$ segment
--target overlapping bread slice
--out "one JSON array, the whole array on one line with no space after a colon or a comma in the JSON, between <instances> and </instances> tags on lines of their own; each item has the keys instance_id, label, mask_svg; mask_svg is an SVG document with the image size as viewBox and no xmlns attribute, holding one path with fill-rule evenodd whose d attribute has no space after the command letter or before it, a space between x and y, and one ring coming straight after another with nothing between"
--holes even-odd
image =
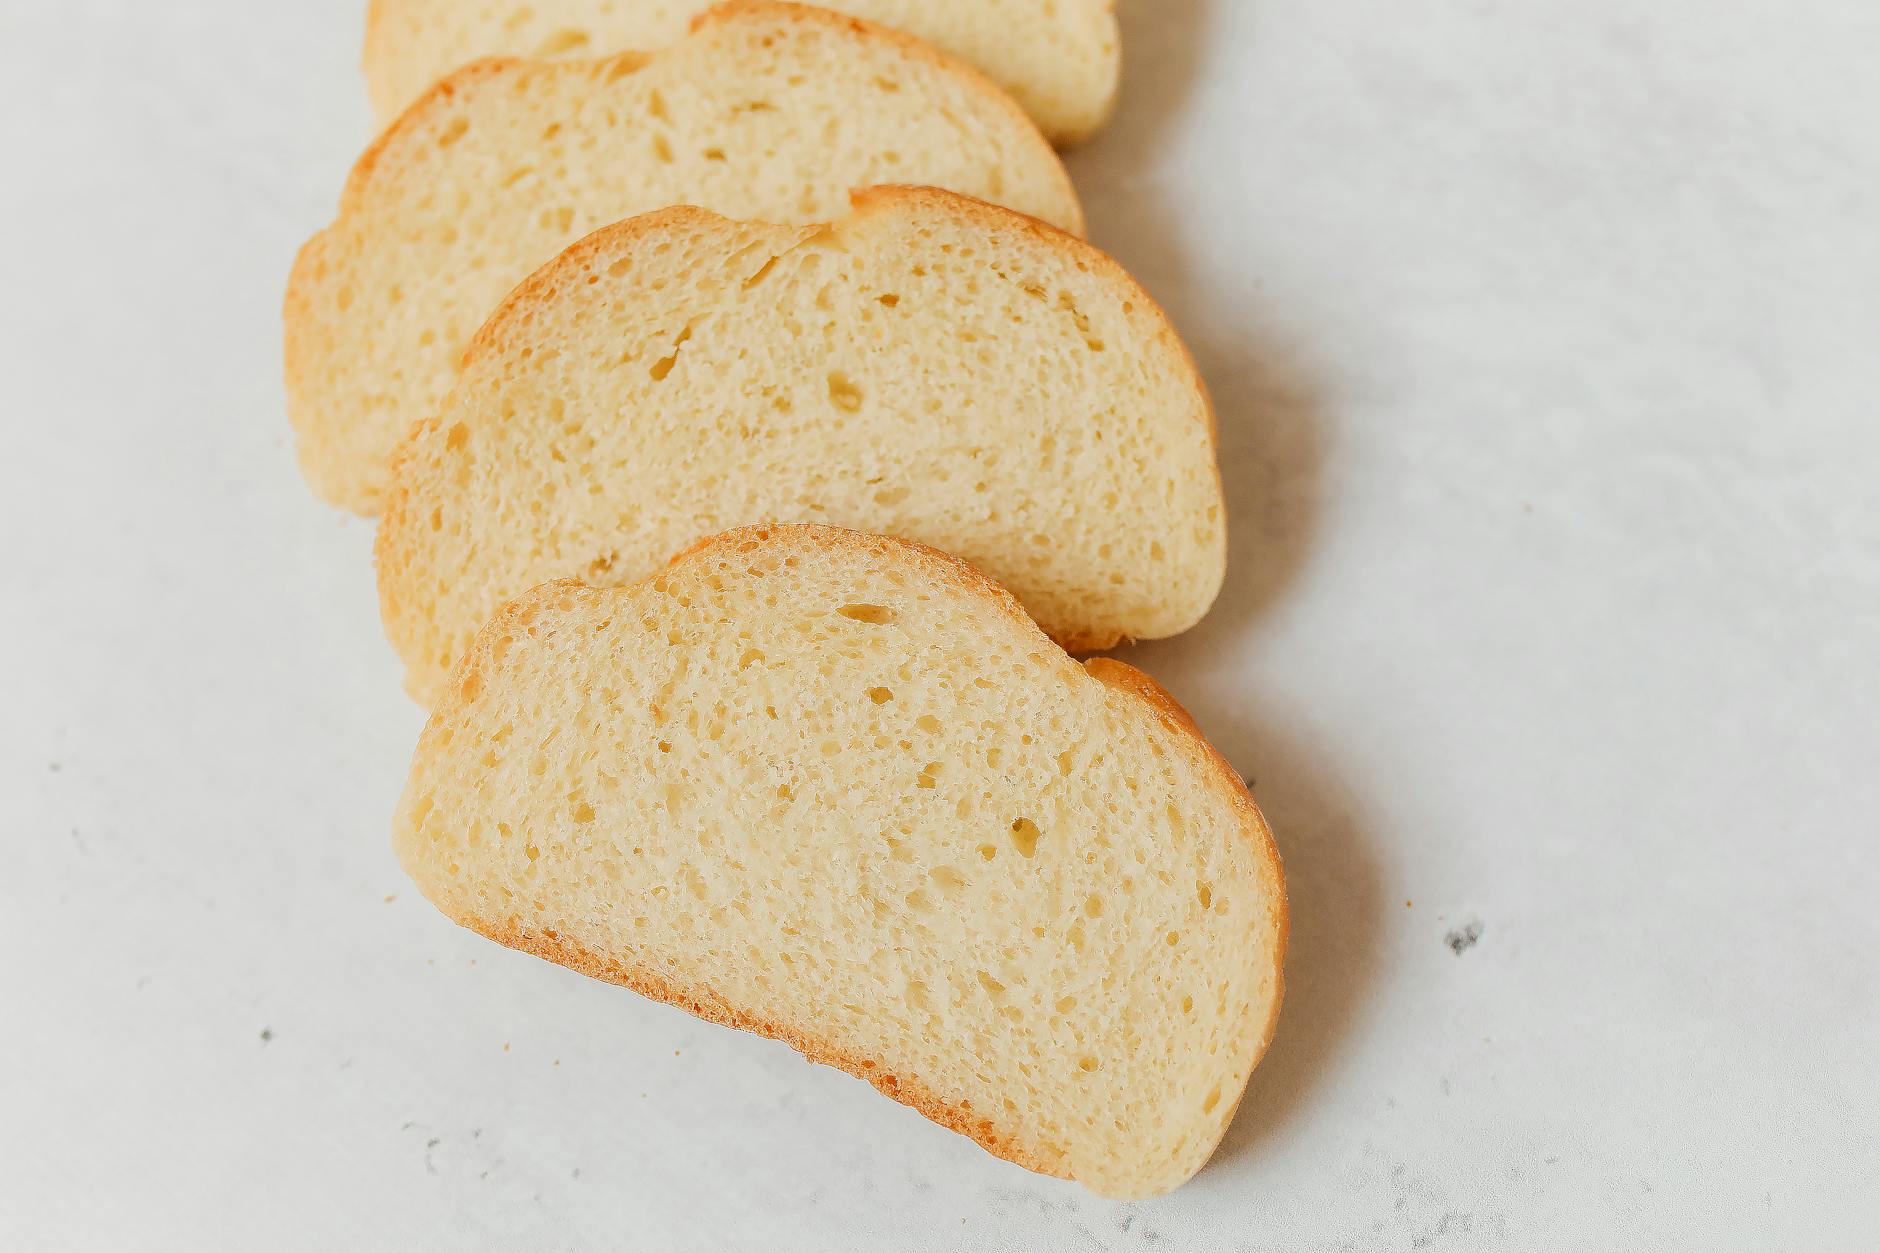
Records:
<instances>
[{"instance_id":1,"label":"overlapping bread slice","mask_svg":"<svg viewBox=\"0 0 1880 1253\"><path fill-rule=\"evenodd\" d=\"M1053 638L1080 651L1178 633L1200 620L1222 584L1226 528L1210 406L1188 355L1159 309L1113 261L1077 239L1007 211L931 189L883 188L860 194L848 219L797 229L728 219L696 209L666 210L598 231L534 276L475 338L458 385L436 415L416 428L398 452L378 549L383 618L416 698L429 702L472 635L498 605L549 578L618 583L642 577L699 536L758 521L822 522L919 539L972 561L1012 590Z\"/></svg>"},{"instance_id":2,"label":"overlapping bread slice","mask_svg":"<svg viewBox=\"0 0 1880 1253\"><path fill-rule=\"evenodd\" d=\"M1272 1032L1280 1001L1286 914L1281 868L1265 822L1243 784L1173 701L1137 670L1106 659L1079 666L1038 632L1013 599L972 567L919 545L825 527L740 529L696 546L650 580L606 590L565 582L543 586L502 610L479 636L421 738L395 825L396 853L422 890L447 916L494 939L723 1022L785 1040L1019 1164L1122 1198L1159 1194L1187 1180L1212 1153Z\"/></svg>"},{"instance_id":3,"label":"overlapping bread slice","mask_svg":"<svg viewBox=\"0 0 1880 1253\"><path fill-rule=\"evenodd\" d=\"M363 60L369 93L380 118L390 119L439 77L477 58L496 55L548 58L598 55L625 48L658 48L682 38L690 21L710 6L706 0L372 0ZM1116 90L1121 54L1113 0L825 0L824 7L901 29L980 69L1014 96L1051 139L1069 143L1090 135L1107 117Z\"/></svg>"},{"instance_id":4,"label":"overlapping bread slice","mask_svg":"<svg viewBox=\"0 0 1880 1253\"><path fill-rule=\"evenodd\" d=\"M432 413L452 381L468 337L517 282L596 226L682 202L773 221L816 221L843 211L849 189L885 182L922 181L991 199L1078 231L1081 213L1057 155L1016 105L981 75L907 36L817 9L751 0L711 11L687 39L657 54L628 53L598 61L481 62L452 75L403 116L359 162L347 187L336 222L305 246L294 268L285 306L288 399L304 470L320 495L347 508L376 512L391 449L412 423Z\"/></svg>"}]
</instances>

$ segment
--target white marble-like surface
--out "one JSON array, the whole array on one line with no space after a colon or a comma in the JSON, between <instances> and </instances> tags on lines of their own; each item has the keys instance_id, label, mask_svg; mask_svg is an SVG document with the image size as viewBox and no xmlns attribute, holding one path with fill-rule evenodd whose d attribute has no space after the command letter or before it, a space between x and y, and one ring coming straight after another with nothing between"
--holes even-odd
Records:
<instances>
[{"instance_id":1,"label":"white marble-like surface","mask_svg":"<svg viewBox=\"0 0 1880 1253\"><path fill-rule=\"evenodd\" d=\"M1282 1031L1214 1165L1172 1198L1124 1207L1024 1173L794 1053L501 950L443 923L399 876L385 827L419 722L377 628L367 526L316 506L296 478L278 379L278 298L294 247L325 220L366 129L354 4L17 0L0 8L0 531L5 547L0 676L0 1246L7 1249L768 1250L1875 1249L1880 1239L1880 237L1880 10L1867 0L1425 0L1125 0L1130 80L1116 127L1073 159L1098 239L1136 269L1189 335L1219 399L1236 560L1217 613L1184 640L1134 651L1256 780L1292 872L1296 941ZM1445 937L1474 923L1480 941L1457 955Z\"/></svg>"}]
</instances>

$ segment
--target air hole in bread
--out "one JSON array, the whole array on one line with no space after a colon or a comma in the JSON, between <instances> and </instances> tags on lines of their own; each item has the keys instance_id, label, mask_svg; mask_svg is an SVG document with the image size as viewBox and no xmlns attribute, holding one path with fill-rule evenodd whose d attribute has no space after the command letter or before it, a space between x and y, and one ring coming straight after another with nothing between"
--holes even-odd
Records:
<instances>
[{"instance_id":1,"label":"air hole in bread","mask_svg":"<svg viewBox=\"0 0 1880 1253\"><path fill-rule=\"evenodd\" d=\"M860 410L864 396L859 387L844 373L837 371L829 374L827 382L830 400L838 408L847 412L856 412Z\"/></svg>"},{"instance_id":2,"label":"air hole in bread","mask_svg":"<svg viewBox=\"0 0 1880 1253\"><path fill-rule=\"evenodd\" d=\"M571 54L587 46L592 41L589 33L579 29L568 28L556 31L541 42L534 51L533 55L538 58L547 59Z\"/></svg>"},{"instance_id":3,"label":"air hole in bread","mask_svg":"<svg viewBox=\"0 0 1880 1253\"><path fill-rule=\"evenodd\" d=\"M664 381L670 374L677 362L683 345L692 337L692 327L688 325L674 339L671 353L655 362L648 373L654 381Z\"/></svg>"},{"instance_id":4,"label":"air hole in bread","mask_svg":"<svg viewBox=\"0 0 1880 1253\"><path fill-rule=\"evenodd\" d=\"M747 291L754 287L771 274L780 259L778 256L772 256L743 282L742 287Z\"/></svg>"},{"instance_id":5,"label":"air hole in bread","mask_svg":"<svg viewBox=\"0 0 1880 1253\"><path fill-rule=\"evenodd\" d=\"M1010 830L1011 842L1016 850L1022 856L1029 859L1035 857L1041 834L1040 830L1032 820L1022 817L1013 821Z\"/></svg>"},{"instance_id":6,"label":"air hole in bread","mask_svg":"<svg viewBox=\"0 0 1880 1253\"><path fill-rule=\"evenodd\" d=\"M617 83L645 67L652 58L647 54L634 52L618 54L608 63L601 80L604 85Z\"/></svg>"}]
</instances>

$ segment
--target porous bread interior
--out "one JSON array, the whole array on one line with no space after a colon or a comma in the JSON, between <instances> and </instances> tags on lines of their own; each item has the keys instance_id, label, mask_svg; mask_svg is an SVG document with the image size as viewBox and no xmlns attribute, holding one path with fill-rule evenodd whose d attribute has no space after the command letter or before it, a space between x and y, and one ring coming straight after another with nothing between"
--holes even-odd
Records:
<instances>
[{"instance_id":1,"label":"porous bread interior","mask_svg":"<svg viewBox=\"0 0 1880 1253\"><path fill-rule=\"evenodd\" d=\"M511 288L569 244L604 224L672 204L698 204L739 217L802 223L840 215L852 188L892 181L945 186L1079 230L1082 213L1058 157L1021 111L982 77L905 36L820 10L754 1L717 10L688 38L656 55L626 54L599 61L482 62L459 71L411 109L356 166L333 225L309 242L295 264L285 306L288 403L304 471L318 494L338 505L376 513L390 452L411 424L431 414L455 377L464 344Z\"/></svg>"},{"instance_id":2,"label":"porous bread interior","mask_svg":"<svg viewBox=\"0 0 1880 1253\"><path fill-rule=\"evenodd\" d=\"M1014 592L1053 639L1083 650L1179 633L1200 619L1220 589L1225 567L1225 525L1209 403L1187 353L1159 309L1113 262L1085 244L1008 212L928 189L875 189L845 222L800 230L732 221L698 210L670 210L608 228L577 246L525 285L476 339L459 383L437 416L415 428L397 455L378 547L383 616L414 696L428 704L475 633L496 607L537 583L569 576L604 585L643 577L697 537L757 521L821 522L920 539L971 561Z\"/></svg>"},{"instance_id":3,"label":"porous bread interior","mask_svg":"<svg viewBox=\"0 0 1880 1253\"><path fill-rule=\"evenodd\" d=\"M592 56L619 50L662 47L683 37L690 22L710 6L710 0L383 0L374 0L368 22L364 61L369 93L379 117L390 120L435 80L472 59L500 55L542 58ZM824 7L905 31L979 69L1009 92L1055 142L1082 140L1101 126L1112 105L1119 77L1120 43L1112 0L823 0Z\"/></svg>"},{"instance_id":4,"label":"porous bread interior","mask_svg":"<svg viewBox=\"0 0 1880 1253\"><path fill-rule=\"evenodd\" d=\"M698 546L652 580L613 590L551 584L513 604L488 626L423 735L395 826L404 867L445 914L488 934L726 1021L791 1041L1017 1162L1122 1198L1159 1194L1187 1180L1211 1154L1268 1039L1279 1003L1285 895L1271 839L1245 788L1186 724L1135 689L1148 681L1100 682L1039 634L1010 599L971 568L914 545L820 527L736 531Z\"/></svg>"}]
</instances>

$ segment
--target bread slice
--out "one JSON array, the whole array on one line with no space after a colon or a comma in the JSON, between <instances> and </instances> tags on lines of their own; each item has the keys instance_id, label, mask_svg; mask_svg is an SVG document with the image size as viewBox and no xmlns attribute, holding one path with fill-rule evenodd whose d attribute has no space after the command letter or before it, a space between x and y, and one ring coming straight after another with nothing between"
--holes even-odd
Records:
<instances>
[{"instance_id":1,"label":"bread slice","mask_svg":"<svg viewBox=\"0 0 1880 1253\"><path fill-rule=\"evenodd\" d=\"M499 605L542 581L573 576L601 585L639 579L696 538L750 522L819 522L917 538L972 561L1011 589L1052 638L1078 651L1175 634L1198 622L1218 593L1225 570L1225 521L1209 403L1188 354L1156 304L1110 259L1075 238L1002 209L930 189L882 188L859 194L848 219L799 229L730 220L698 209L669 209L597 231L525 283L472 342L460 381L437 415L415 428L396 456L378 546L382 615L415 697L429 703L476 631Z\"/></svg>"},{"instance_id":2,"label":"bread slice","mask_svg":"<svg viewBox=\"0 0 1880 1253\"><path fill-rule=\"evenodd\" d=\"M285 310L288 399L305 472L322 497L364 512L377 512L390 450L413 422L431 414L453 380L465 342L512 286L590 230L634 214L683 202L772 221L818 221L843 211L850 188L895 180L951 187L1080 230L1082 213L1057 155L1015 104L981 76L907 36L816 9L751 0L713 10L688 39L656 55L628 53L600 61L478 62L440 84L379 140L354 169L335 223L303 248L290 281Z\"/></svg>"},{"instance_id":3,"label":"bread slice","mask_svg":"<svg viewBox=\"0 0 1880 1253\"><path fill-rule=\"evenodd\" d=\"M545 58L598 55L626 48L657 48L679 40L707 0L371 0L363 62L369 94L381 119L394 117L436 79L473 60L493 54ZM901 29L978 68L1011 93L1052 139L1066 144L1098 130L1110 111L1119 79L1120 44L1113 0L826 0L824 7Z\"/></svg>"},{"instance_id":4,"label":"bread slice","mask_svg":"<svg viewBox=\"0 0 1880 1253\"><path fill-rule=\"evenodd\" d=\"M1079 666L1038 632L1013 598L970 566L920 545L821 526L740 529L700 543L651 580L606 590L563 581L525 594L486 626L423 734L395 823L396 852L409 875L447 916L491 938L721 1022L787 1041L1019 1164L1119 1198L1158 1195L1188 1180L1212 1153L1275 1026L1287 925L1282 870L1266 824L1243 784L1172 700L1137 670L1107 659Z\"/></svg>"}]
</instances>

